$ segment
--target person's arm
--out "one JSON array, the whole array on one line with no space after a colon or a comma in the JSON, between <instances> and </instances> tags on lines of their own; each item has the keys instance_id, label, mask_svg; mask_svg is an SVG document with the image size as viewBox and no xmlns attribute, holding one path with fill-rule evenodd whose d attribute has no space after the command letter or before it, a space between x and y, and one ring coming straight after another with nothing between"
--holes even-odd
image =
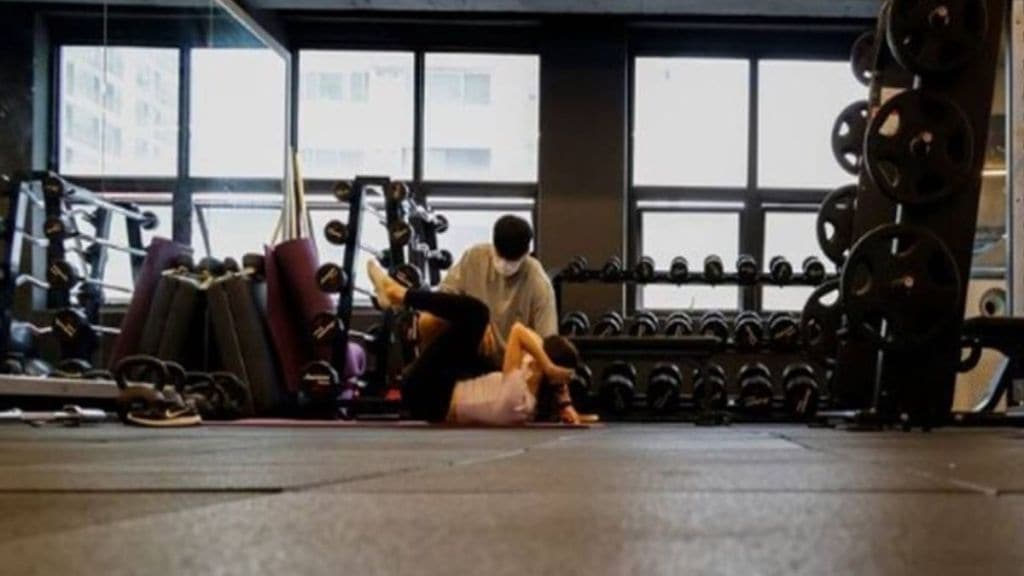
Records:
<instances>
[{"instance_id":1,"label":"person's arm","mask_svg":"<svg viewBox=\"0 0 1024 576\"><path fill-rule=\"evenodd\" d=\"M471 250L466 250L460 257L459 261L447 271L438 288L438 290L448 293L453 293L457 294L466 292L466 288L465 284L466 280L464 270L471 265L467 262L470 258Z\"/></svg>"},{"instance_id":2,"label":"person's arm","mask_svg":"<svg viewBox=\"0 0 1024 576\"><path fill-rule=\"evenodd\" d=\"M543 342L538 334L521 323L516 322L510 332L504 358L503 373L507 374L521 367L524 355L529 354L538 363L538 367L545 376L549 384L554 387L554 397L563 422L577 425L581 420L572 405L568 385L574 371L554 364L543 349Z\"/></svg>"},{"instance_id":3,"label":"person's arm","mask_svg":"<svg viewBox=\"0 0 1024 576\"><path fill-rule=\"evenodd\" d=\"M532 309L532 327L541 337L545 337L558 334L558 323L554 289L546 274L542 274L537 286Z\"/></svg>"}]
</instances>

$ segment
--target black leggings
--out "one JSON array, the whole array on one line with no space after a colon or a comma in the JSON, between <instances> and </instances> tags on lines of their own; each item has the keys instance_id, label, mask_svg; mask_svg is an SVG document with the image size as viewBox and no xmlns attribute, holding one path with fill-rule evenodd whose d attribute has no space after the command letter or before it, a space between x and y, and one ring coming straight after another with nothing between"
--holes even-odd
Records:
<instances>
[{"instance_id":1,"label":"black leggings","mask_svg":"<svg viewBox=\"0 0 1024 576\"><path fill-rule=\"evenodd\" d=\"M408 291L405 296L405 305L416 310L430 313L448 322L448 328L433 341L405 371L402 383L402 400L413 418L431 421L443 421L447 416L454 388L458 381L478 376L497 369L493 362L481 356L479 350L481 342L490 320L488 307L479 300L469 296L417 289Z\"/></svg>"}]
</instances>

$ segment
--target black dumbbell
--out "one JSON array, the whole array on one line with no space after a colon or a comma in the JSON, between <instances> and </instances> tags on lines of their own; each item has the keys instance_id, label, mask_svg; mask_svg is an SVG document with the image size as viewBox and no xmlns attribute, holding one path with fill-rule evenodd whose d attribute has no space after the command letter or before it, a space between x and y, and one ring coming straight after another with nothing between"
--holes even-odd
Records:
<instances>
[{"instance_id":1,"label":"black dumbbell","mask_svg":"<svg viewBox=\"0 0 1024 576\"><path fill-rule=\"evenodd\" d=\"M813 367L806 363L795 363L785 366L782 375L786 407L790 414L801 419L813 416L817 410L820 396L819 387Z\"/></svg>"},{"instance_id":2,"label":"black dumbbell","mask_svg":"<svg viewBox=\"0 0 1024 576\"><path fill-rule=\"evenodd\" d=\"M390 276L397 282L410 289L418 288L422 286L422 273L419 268L411 264L403 264L396 267Z\"/></svg>"},{"instance_id":3,"label":"black dumbbell","mask_svg":"<svg viewBox=\"0 0 1024 576\"><path fill-rule=\"evenodd\" d=\"M313 341L318 343L329 342L335 338L343 328L343 323L341 319L333 313L327 312L321 312L314 317L312 322L311 331Z\"/></svg>"},{"instance_id":4,"label":"black dumbbell","mask_svg":"<svg viewBox=\"0 0 1024 576\"><path fill-rule=\"evenodd\" d=\"M599 394L602 408L608 414L616 416L622 416L626 414L632 409L637 379L637 370L634 365L621 361L617 361L608 366L602 373L602 382Z\"/></svg>"},{"instance_id":5,"label":"black dumbbell","mask_svg":"<svg viewBox=\"0 0 1024 576\"><path fill-rule=\"evenodd\" d=\"M716 255L710 255L705 258L703 267L704 279L708 284L716 284L720 282L724 279L724 265L721 258Z\"/></svg>"},{"instance_id":6,"label":"black dumbbell","mask_svg":"<svg viewBox=\"0 0 1024 576\"><path fill-rule=\"evenodd\" d=\"M438 270L448 270L454 264L454 258L451 252L445 249L438 249L434 250L429 250L425 252L426 257L431 266L432 266Z\"/></svg>"},{"instance_id":7,"label":"black dumbbell","mask_svg":"<svg viewBox=\"0 0 1024 576\"><path fill-rule=\"evenodd\" d=\"M567 336L582 336L587 334L590 329L590 323L589 318L583 311L575 311L567 314L563 317L560 326L560 334Z\"/></svg>"},{"instance_id":8,"label":"black dumbbell","mask_svg":"<svg viewBox=\"0 0 1024 576\"><path fill-rule=\"evenodd\" d=\"M588 260L583 256L575 256L566 266L562 272L562 276L568 279L581 279L584 277L589 265Z\"/></svg>"},{"instance_id":9,"label":"black dumbbell","mask_svg":"<svg viewBox=\"0 0 1024 576\"><path fill-rule=\"evenodd\" d=\"M709 363L694 371L694 388L693 395L694 405L701 411L720 410L726 408L728 399L726 384L726 374L724 368L716 363Z\"/></svg>"},{"instance_id":10,"label":"black dumbbell","mask_svg":"<svg viewBox=\"0 0 1024 576\"><path fill-rule=\"evenodd\" d=\"M736 267L738 282L743 285L753 285L757 283L759 271L757 260L752 255L746 254L741 254L736 261Z\"/></svg>"},{"instance_id":11,"label":"black dumbbell","mask_svg":"<svg viewBox=\"0 0 1024 576\"><path fill-rule=\"evenodd\" d=\"M728 322L721 311L709 311L702 316L699 325L699 331L702 336L711 336L717 338L720 342L725 343L728 339L730 330Z\"/></svg>"},{"instance_id":12,"label":"black dumbbell","mask_svg":"<svg viewBox=\"0 0 1024 576\"><path fill-rule=\"evenodd\" d=\"M642 256L634 268L634 276L637 281L644 283L650 282L654 280L656 272L656 267L653 258L646 256Z\"/></svg>"},{"instance_id":13,"label":"black dumbbell","mask_svg":"<svg viewBox=\"0 0 1024 576\"><path fill-rule=\"evenodd\" d=\"M780 285L787 284L792 279L793 273L793 266L784 256L778 255L771 258L769 266L769 272L773 282Z\"/></svg>"},{"instance_id":14,"label":"black dumbbell","mask_svg":"<svg viewBox=\"0 0 1024 576\"><path fill-rule=\"evenodd\" d=\"M739 400L739 407L747 412L762 415L771 411L773 392L771 378L771 373L768 367L762 363L758 362L743 365L738 372L737 377L740 389Z\"/></svg>"},{"instance_id":15,"label":"black dumbbell","mask_svg":"<svg viewBox=\"0 0 1024 576\"><path fill-rule=\"evenodd\" d=\"M129 220L138 222L144 230L154 230L159 223L155 213L148 211L141 211L137 205L116 203L68 184L56 174L51 172L45 175L42 180L43 193L45 197L57 200L74 198L111 212L117 213Z\"/></svg>"},{"instance_id":16,"label":"black dumbbell","mask_svg":"<svg viewBox=\"0 0 1024 576\"><path fill-rule=\"evenodd\" d=\"M614 282L622 280L624 277L624 270L621 258L617 256L613 256L606 261L601 270L601 279L607 282Z\"/></svg>"},{"instance_id":17,"label":"black dumbbell","mask_svg":"<svg viewBox=\"0 0 1024 576\"><path fill-rule=\"evenodd\" d=\"M594 325L593 331L593 335L598 336L603 336L608 337L621 335L624 329L624 319L620 313L613 311L609 311L602 316Z\"/></svg>"},{"instance_id":18,"label":"black dumbbell","mask_svg":"<svg viewBox=\"0 0 1024 576\"><path fill-rule=\"evenodd\" d=\"M687 259L682 256L676 256L671 262L669 270L669 278L675 283L683 283L687 281L689 273L689 265Z\"/></svg>"},{"instance_id":19,"label":"black dumbbell","mask_svg":"<svg viewBox=\"0 0 1024 576\"><path fill-rule=\"evenodd\" d=\"M449 221L443 214L431 212L432 216L430 220L430 224L434 229L435 234L444 234L449 228Z\"/></svg>"},{"instance_id":20,"label":"black dumbbell","mask_svg":"<svg viewBox=\"0 0 1024 576\"><path fill-rule=\"evenodd\" d=\"M341 380L336 370L327 361L313 361L302 368L299 384L299 390L297 394L297 404L299 408L307 409L318 408L333 412L337 406L337 399L341 391Z\"/></svg>"},{"instance_id":21,"label":"black dumbbell","mask_svg":"<svg viewBox=\"0 0 1024 576\"><path fill-rule=\"evenodd\" d=\"M794 316L787 312L775 312L770 317L768 323L768 337L770 348L780 351L790 351L798 348L800 337L799 324Z\"/></svg>"},{"instance_id":22,"label":"black dumbbell","mask_svg":"<svg viewBox=\"0 0 1024 576\"><path fill-rule=\"evenodd\" d=\"M90 380L113 380L113 374L108 370L95 368L88 362L84 360L76 358L71 358L61 361L50 375L54 377Z\"/></svg>"},{"instance_id":23,"label":"black dumbbell","mask_svg":"<svg viewBox=\"0 0 1024 576\"><path fill-rule=\"evenodd\" d=\"M582 364L575 371L569 385L570 396L574 405L578 409L589 409L591 400L592 390L593 374L591 369L588 365Z\"/></svg>"},{"instance_id":24,"label":"black dumbbell","mask_svg":"<svg viewBox=\"0 0 1024 576\"><path fill-rule=\"evenodd\" d=\"M802 268L805 279L809 282L816 285L824 282L826 275L826 270L824 265L818 257L814 256L809 256L803 261Z\"/></svg>"},{"instance_id":25,"label":"black dumbbell","mask_svg":"<svg viewBox=\"0 0 1024 576\"><path fill-rule=\"evenodd\" d=\"M677 365L670 363L658 363L650 370L646 392L646 400L648 408L657 413L664 414L674 411L679 406L679 398L683 380L682 373Z\"/></svg>"},{"instance_id":26,"label":"black dumbbell","mask_svg":"<svg viewBox=\"0 0 1024 576\"><path fill-rule=\"evenodd\" d=\"M66 308L55 312L51 319L52 332L60 342L74 346L89 348L95 343L98 335L120 335L120 329L90 324L88 319L84 313L76 309Z\"/></svg>"},{"instance_id":27,"label":"black dumbbell","mask_svg":"<svg viewBox=\"0 0 1024 576\"><path fill-rule=\"evenodd\" d=\"M409 197L409 191L408 187L405 183L396 181L390 183L386 190L382 190L377 187L372 186L364 188L364 194L376 196L386 200L390 200L394 202L403 202ZM352 184L347 181L340 181L335 186L333 190L334 195L339 201L348 203L351 199L352 189Z\"/></svg>"},{"instance_id":28,"label":"black dumbbell","mask_svg":"<svg viewBox=\"0 0 1024 576\"><path fill-rule=\"evenodd\" d=\"M348 276L339 265L332 263L325 263L318 268L316 275L317 286L324 292L334 294L342 292L348 285L349 281Z\"/></svg>"},{"instance_id":29,"label":"black dumbbell","mask_svg":"<svg viewBox=\"0 0 1024 576\"><path fill-rule=\"evenodd\" d=\"M733 339L736 346L739 350L749 351L758 349L764 344L764 322L760 315L752 311L744 311L737 315L734 322Z\"/></svg>"},{"instance_id":30,"label":"black dumbbell","mask_svg":"<svg viewBox=\"0 0 1024 576\"><path fill-rule=\"evenodd\" d=\"M82 277L75 268L67 260L53 260L47 265L46 280L47 288L58 290L71 290L82 284L127 294L132 294L132 289L103 282L95 279ZM31 283L39 285L38 281Z\"/></svg>"},{"instance_id":31,"label":"black dumbbell","mask_svg":"<svg viewBox=\"0 0 1024 576\"><path fill-rule=\"evenodd\" d=\"M142 249L121 245L110 241L110 240L81 233L70 219L59 216L50 216L44 221L43 228L44 234L50 242L62 242L69 238L73 238L109 249L115 250L135 256L146 257L146 251Z\"/></svg>"},{"instance_id":32,"label":"black dumbbell","mask_svg":"<svg viewBox=\"0 0 1024 576\"><path fill-rule=\"evenodd\" d=\"M628 334L633 337L647 337L655 335L659 332L660 322L656 314L650 311L639 311L631 318L628 330Z\"/></svg>"},{"instance_id":33,"label":"black dumbbell","mask_svg":"<svg viewBox=\"0 0 1024 576\"><path fill-rule=\"evenodd\" d=\"M693 320L687 312L678 311L670 314L665 323L665 334L672 337L688 336L693 334L694 330Z\"/></svg>"}]
</instances>

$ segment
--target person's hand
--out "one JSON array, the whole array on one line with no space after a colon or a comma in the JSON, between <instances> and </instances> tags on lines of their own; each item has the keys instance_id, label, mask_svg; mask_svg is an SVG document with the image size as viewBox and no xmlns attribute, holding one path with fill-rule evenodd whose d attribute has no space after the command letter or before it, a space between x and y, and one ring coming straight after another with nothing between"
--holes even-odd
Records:
<instances>
[{"instance_id":1,"label":"person's hand","mask_svg":"<svg viewBox=\"0 0 1024 576\"><path fill-rule=\"evenodd\" d=\"M580 424L581 420L579 415L573 406L570 405L563 408L560 413L562 423L575 425Z\"/></svg>"},{"instance_id":2,"label":"person's hand","mask_svg":"<svg viewBox=\"0 0 1024 576\"><path fill-rule=\"evenodd\" d=\"M497 350L497 344L493 326L489 324L481 340L479 352L484 356L487 357L495 355Z\"/></svg>"},{"instance_id":3,"label":"person's hand","mask_svg":"<svg viewBox=\"0 0 1024 576\"><path fill-rule=\"evenodd\" d=\"M565 385L569 384L575 372L571 369L552 364L545 372L545 376L551 384L558 385L564 384Z\"/></svg>"}]
</instances>

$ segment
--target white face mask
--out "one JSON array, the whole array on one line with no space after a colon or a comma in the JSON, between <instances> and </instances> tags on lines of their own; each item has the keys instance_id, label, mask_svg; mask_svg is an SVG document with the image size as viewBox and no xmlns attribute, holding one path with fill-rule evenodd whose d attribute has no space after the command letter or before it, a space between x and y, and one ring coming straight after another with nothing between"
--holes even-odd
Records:
<instances>
[{"instance_id":1,"label":"white face mask","mask_svg":"<svg viewBox=\"0 0 1024 576\"><path fill-rule=\"evenodd\" d=\"M493 266L498 273L506 278L515 275L521 267L526 257L513 261L506 260L495 254L493 261Z\"/></svg>"}]
</instances>

